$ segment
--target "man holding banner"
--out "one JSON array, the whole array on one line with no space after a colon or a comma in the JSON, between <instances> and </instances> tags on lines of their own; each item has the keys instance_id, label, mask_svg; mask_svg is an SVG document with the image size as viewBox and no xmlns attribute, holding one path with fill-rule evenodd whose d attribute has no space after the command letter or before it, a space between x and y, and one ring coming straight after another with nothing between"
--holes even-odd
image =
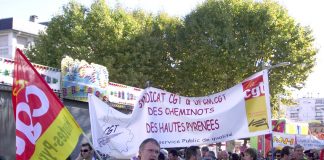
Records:
<instances>
[{"instance_id":1,"label":"man holding banner","mask_svg":"<svg viewBox=\"0 0 324 160\"><path fill-rule=\"evenodd\" d=\"M21 160L34 159L38 160L43 159L66 159L74 149L78 141L78 139L82 131L81 129L69 112L44 80L35 69L22 52L21 50L17 49L15 54L14 77L12 93L12 98L16 124L16 159Z\"/></svg>"}]
</instances>

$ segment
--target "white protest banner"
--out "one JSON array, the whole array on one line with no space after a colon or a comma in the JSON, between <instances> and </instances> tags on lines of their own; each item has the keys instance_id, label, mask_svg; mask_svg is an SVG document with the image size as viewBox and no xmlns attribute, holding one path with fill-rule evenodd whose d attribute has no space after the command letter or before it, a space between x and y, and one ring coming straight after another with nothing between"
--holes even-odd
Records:
<instances>
[{"instance_id":1,"label":"white protest banner","mask_svg":"<svg viewBox=\"0 0 324 160\"><path fill-rule=\"evenodd\" d=\"M295 135L290 134L286 134L277 132L273 132L272 134L273 138L273 147L277 148L277 147L281 148L285 146L289 146L294 147L295 143L296 143L295 136Z\"/></svg>"},{"instance_id":2,"label":"white protest banner","mask_svg":"<svg viewBox=\"0 0 324 160\"><path fill-rule=\"evenodd\" d=\"M306 135L296 135L296 140L297 144L299 144L304 147L304 150L313 149L323 149L324 147L324 140L320 140L315 137L315 136L310 135L304 136Z\"/></svg>"},{"instance_id":3,"label":"white protest banner","mask_svg":"<svg viewBox=\"0 0 324 160\"><path fill-rule=\"evenodd\" d=\"M138 97L139 96L140 96L143 90L144 89L128 86L112 82L109 82L108 90L109 96L109 102L118 103L116 104L121 104L125 105L134 106L137 101Z\"/></svg>"},{"instance_id":4,"label":"white protest banner","mask_svg":"<svg viewBox=\"0 0 324 160\"><path fill-rule=\"evenodd\" d=\"M93 95L89 95L89 110L90 114L93 143L94 147L102 153L118 158L128 158L135 155L141 142L147 138L155 138L160 144L162 148L177 147L184 147L194 145L208 144L271 133L270 104L267 71L265 70L255 74L244 81L227 90L211 95L203 97L185 97L159 89L153 88L148 88L144 90L138 100L131 115L126 115L114 109L101 101Z\"/></svg>"}]
</instances>

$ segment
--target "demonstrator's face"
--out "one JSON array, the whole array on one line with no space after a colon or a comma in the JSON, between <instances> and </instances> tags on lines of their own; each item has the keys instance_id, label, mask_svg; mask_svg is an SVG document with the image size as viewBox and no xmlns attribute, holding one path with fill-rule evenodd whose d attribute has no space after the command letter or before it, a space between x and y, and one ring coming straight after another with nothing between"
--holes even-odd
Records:
<instances>
[{"instance_id":1,"label":"demonstrator's face","mask_svg":"<svg viewBox=\"0 0 324 160\"><path fill-rule=\"evenodd\" d=\"M81 154L83 158L89 158L91 155L91 151L88 146L82 146L81 149Z\"/></svg>"},{"instance_id":2,"label":"demonstrator's face","mask_svg":"<svg viewBox=\"0 0 324 160\"><path fill-rule=\"evenodd\" d=\"M151 142L148 142L148 143L144 145L143 149L139 152L139 156L141 160L158 160L158 156L160 152L160 148L155 144Z\"/></svg>"}]
</instances>

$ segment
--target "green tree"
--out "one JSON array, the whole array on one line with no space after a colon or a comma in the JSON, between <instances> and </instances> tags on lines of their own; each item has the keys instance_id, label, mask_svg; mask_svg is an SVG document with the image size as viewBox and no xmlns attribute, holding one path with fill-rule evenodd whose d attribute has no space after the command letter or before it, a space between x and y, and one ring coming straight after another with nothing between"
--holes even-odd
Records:
<instances>
[{"instance_id":1,"label":"green tree","mask_svg":"<svg viewBox=\"0 0 324 160\"><path fill-rule=\"evenodd\" d=\"M175 38L178 28L182 26L181 21L176 18L170 18L166 13L162 13L154 17L150 16L146 20L142 28L142 33L137 35L126 44L124 52L131 54L131 59L125 61L123 65L128 64L128 66L124 68L127 70L132 70L127 73L134 74L134 78L138 81L134 81L134 85L140 86L144 87L145 82L149 81L153 82L153 86L158 87L162 89L170 90L174 86L173 84L175 77L174 69L172 66L172 61L170 57L171 52L176 52L176 47ZM134 13L138 20L143 19L143 13ZM128 75L120 75L123 76L130 76Z\"/></svg>"},{"instance_id":2,"label":"green tree","mask_svg":"<svg viewBox=\"0 0 324 160\"><path fill-rule=\"evenodd\" d=\"M275 2L271 1L256 2L251 0L208 0L194 10L183 19L171 17L163 12L155 16L141 11L126 12L123 8L110 9L103 0L96 0L89 9L73 1L63 7L63 14L53 17L45 33L41 33L35 47L28 53L28 57L34 62L59 68L63 56L68 55L74 58L83 59L106 66L109 71L111 81L138 87L144 87L145 82L149 80L153 82L153 86L186 96L202 96L222 91L240 82L257 71L261 71L264 65L273 65L283 62L289 62L293 65L270 70L270 88L274 110L278 109L276 101L278 94L288 94L285 87L298 88L305 80L313 67L317 51L313 45L314 39L310 29L299 24L291 17L284 8Z\"/></svg>"},{"instance_id":3,"label":"green tree","mask_svg":"<svg viewBox=\"0 0 324 160\"><path fill-rule=\"evenodd\" d=\"M293 18L289 16L286 9L272 1L259 2L239 0L224 0L220 1L212 0L208 0L191 13L185 18L184 27L179 33L183 37L181 51L171 56L180 61L178 76L178 80L175 86L181 86L180 92L185 95L205 95L224 90L236 84L256 72L262 70L262 66L267 65L274 65L283 62L291 62L292 65L271 70L269 74L270 91L272 96L272 104L276 111L278 106L275 102L278 93L285 94L285 87L295 87L304 82L313 67L316 51L313 45L314 39L309 29L301 26L295 22Z\"/></svg>"},{"instance_id":4,"label":"green tree","mask_svg":"<svg viewBox=\"0 0 324 160\"><path fill-rule=\"evenodd\" d=\"M146 13L142 11L127 12L123 9L119 7L113 10L106 5L104 0L98 0L93 3L89 9L73 1L63 7L63 14L54 17L49 24L46 33L41 33L35 47L28 53L28 57L34 62L59 68L61 59L65 55L106 66L109 71L111 81L139 87L144 87L146 81L154 81L162 87L166 84L169 85L170 79L167 83L163 80L169 79L171 68L169 57L169 49L174 48L170 42L177 32L177 27L181 25L181 21L177 18L170 17L166 14L162 13L155 16Z\"/></svg>"},{"instance_id":5,"label":"green tree","mask_svg":"<svg viewBox=\"0 0 324 160\"><path fill-rule=\"evenodd\" d=\"M53 17L48 25L46 32L40 33L40 34L35 44L35 47L30 50L27 54L31 61L45 65L60 68L60 64L62 59L64 55L71 55L75 58L80 58L88 60L87 54L92 53L90 49L87 45L87 35L84 27L85 25L85 18L87 9L83 6L79 4L72 0L68 5L62 7L65 14Z\"/></svg>"}]
</instances>

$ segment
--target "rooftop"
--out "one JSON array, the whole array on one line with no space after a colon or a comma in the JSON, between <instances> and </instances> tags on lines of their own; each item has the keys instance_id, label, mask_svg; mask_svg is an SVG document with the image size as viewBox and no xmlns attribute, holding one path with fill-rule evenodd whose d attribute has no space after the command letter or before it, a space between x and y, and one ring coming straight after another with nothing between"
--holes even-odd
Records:
<instances>
[{"instance_id":1,"label":"rooftop","mask_svg":"<svg viewBox=\"0 0 324 160\"><path fill-rule=\"evenodd\" d=\"M15 30L31 34L37 35L39 32L40 31L44 31L46 30L46 26L42 24L40 24L36 22L28 21L24 21L11 17L12 18L8 18L0 19L0 31L7 30Z\"/></svg>"}]
</instances>

